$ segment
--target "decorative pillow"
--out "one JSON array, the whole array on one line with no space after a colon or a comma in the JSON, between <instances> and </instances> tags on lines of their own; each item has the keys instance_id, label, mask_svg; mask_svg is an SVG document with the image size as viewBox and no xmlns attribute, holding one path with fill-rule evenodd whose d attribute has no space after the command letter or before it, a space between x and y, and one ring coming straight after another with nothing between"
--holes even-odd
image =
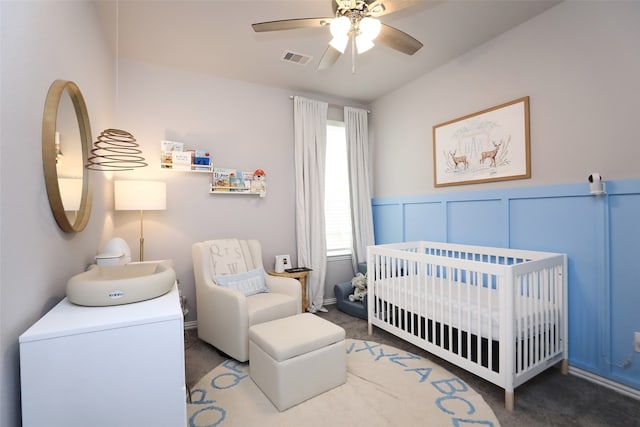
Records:
<instances>
[{"instance_id":1,"label":"decorative pillow","mask_svg":"<svg viewBox=\"0 0 640 427\"><path fill-rule=\"evenodd\" d=\"M214 281L219 285L223 287L240 290L245 296L255 295L259 293L268 292L268 289L266 285L265 275L266 273L262 267L244 273L232 275L224 275L214 276Z\"/></svg>"}]
</instances>

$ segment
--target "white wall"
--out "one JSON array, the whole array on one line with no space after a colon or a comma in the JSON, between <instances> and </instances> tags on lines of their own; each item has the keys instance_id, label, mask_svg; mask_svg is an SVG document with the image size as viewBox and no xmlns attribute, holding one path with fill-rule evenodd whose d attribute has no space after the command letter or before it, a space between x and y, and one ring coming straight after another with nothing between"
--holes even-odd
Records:
<instances>
[{"instance_id":1,"label":"white wall","mask_svg":"<svg viewBox=\"0 0 640 427\"><path fill-rule=\"evenodd\" d=\"M1 374L0 426L20 426L19 358L18 337L22 333L64 296L67 278L83 270L95 253L103 231L111 232L105 213L105 197L100 176L94 177L95 190L92 216L85 230L78 234L66 234L59 230L49 208L44 182L41 152L41 132L43 108L49 86L56 79L72 80L77 83L85 98L94 134L108 123L113 109L112 59L108 52L93 5L86 2L50 1L42 2L4 1L0 2L1 78L0 243L0 341Z\"/></svg>"},{"instance_id":2,"label":"white wall","mask_svg":"<svg viewBox=\"0 0 640 427\"><path fill-rule=\"evenodd\" d=\"M120 61L120 100L118 110L118 122L135 135L150 166L135 172L118 174L120 179L155 179L167 182L167 210L163 212L149 212L145 214L145 259L172 259L184 294L192 308L188 320L195 320L195 293L192 268L191 245L197 241L220 238L255 238L262 242L265 267L272 268L275 254L290 253L295 260L293 181L293 155L291 102L287 91L132 62ZM160 170L160 140L180 141L190 148L205 149L210 152L215 166L252 171L259 168L266 171L268 189L266 198L248 195L209 195L210 175ZM130 243L133 253L137 255L139 228L138 212L115 212L115 233Z\"/></svg>"},{"instance_id":3,"label":"white wall","mask_svg":"<svg viewBox=\"0 0 640 427\"><path fill-rule=\"evenodd\" d=\"M187 321L195 320L195 291L192 267L191 247L194 242L220 238L255 238L262 242L264 268L273 268L275 254L291 254L293 265L297 263L295 239L295 197L293 139L293 105L290 99L291 91L122 60L119 65L119 99L116 122L135 135L150 165L146 168L117 174L117 179L146 179L161 180L167 182L167 211L146 212L144 217L145 259L171 259L190 307ZM214 165L252 171L259 168L266 172L268 190L264 199L249 195L212 195L207 191L212 178L207 174L160 170L160 140L182 141L186 147L208 150L212 156ZM136 259L138 253L139 217L138 212L114 212L115 234L126 239ZM327 286L325 298L333 298L333 283ZM344 103L344 100L323 99L330 102Z\"/></svg>"},{"instance_id":4,"label":"white wall","mask_svg":"<svg viewBox=\"0 0 640 427\"><path fill-rule=\"evenodd\" d=\"M637 127L637 116L640 109L640 50L637 45L640 38L640 2L600 2L565 2L477 48L375 102L372 106L374 145L374 195L379 197L524 186L585 182L590 172L599 172L605 179L626 179L640 176L638 165L640 154ZM433 181L432 126L524 96L530 96L532 178L525 180L435 189Z\"/></svg>"}]
</instances>

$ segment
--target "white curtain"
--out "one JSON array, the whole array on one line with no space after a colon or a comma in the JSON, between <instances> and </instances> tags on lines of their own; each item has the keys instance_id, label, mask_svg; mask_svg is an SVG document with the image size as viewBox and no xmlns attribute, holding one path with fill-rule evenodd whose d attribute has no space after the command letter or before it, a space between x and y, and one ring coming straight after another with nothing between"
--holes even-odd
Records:
<instances>
[{"instance_id":1,"label":"white curtain","mask_svg":"<svg viewBox=\"0 0 640 427\"><path fill-rule=\"evenodd\" d=\"M350 107L344 107L344 116L349 169L352 229L352 258L354 273L357 272L357 263L366 261L366 247L374 244L374 236L368 168L368 114L366 110Z\"/></svg>"},{"instance_id":2,"label":"white curtain","mask_svg":"<svg viewBox=\"0 0 640 427\"><path fill-rule=\"evenodd\" d=\"M294 100L295 162L296 196L296 235L298 264L313 269L307 279L309 304L308 312L327 311L323 306L324 294L324 285L326 273L326 244L324 210L326 134L328 105L327 103L296 96Z\"/></svg>"}]
</instances>

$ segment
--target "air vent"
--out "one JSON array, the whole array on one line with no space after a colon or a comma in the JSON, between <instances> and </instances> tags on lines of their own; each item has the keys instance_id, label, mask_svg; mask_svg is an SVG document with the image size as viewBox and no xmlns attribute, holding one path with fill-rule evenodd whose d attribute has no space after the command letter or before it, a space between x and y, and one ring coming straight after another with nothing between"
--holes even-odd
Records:
<instances>
[{"instance_id":1,"label":"air vent","mask_svg":"<svg viewBox=\"0 0 640 427\"><path fill-rule=\"evenodd\" d=\"M290 62L301 65L306 65L311 61L312 57L307 55L302 54L289 51L285 51L280 59L286 62Z\"/></svg>"}]
</instances>

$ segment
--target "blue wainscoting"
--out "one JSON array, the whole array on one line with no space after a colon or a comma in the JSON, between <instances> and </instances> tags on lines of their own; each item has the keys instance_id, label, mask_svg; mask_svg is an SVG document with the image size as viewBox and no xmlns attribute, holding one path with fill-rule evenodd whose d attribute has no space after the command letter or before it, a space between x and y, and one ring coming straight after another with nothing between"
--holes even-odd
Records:
<instances>
[{"instance_id":1,"label":"blue wainscoting","mask_svg":"<svg viewBox=\"0 0 640 427\"><path fill-rule=\"evenodd\" d=\"M423 240L567 253L569 262L569 365L633 388L640 390L640 353L634 352L634 332L640 329L640 180L606 182L607 195L595 196L589 194L588 183L578 184L468 192L455 192L417 196L382 198L372 200L376 244Z\"/></svg>"}]
</instances>

